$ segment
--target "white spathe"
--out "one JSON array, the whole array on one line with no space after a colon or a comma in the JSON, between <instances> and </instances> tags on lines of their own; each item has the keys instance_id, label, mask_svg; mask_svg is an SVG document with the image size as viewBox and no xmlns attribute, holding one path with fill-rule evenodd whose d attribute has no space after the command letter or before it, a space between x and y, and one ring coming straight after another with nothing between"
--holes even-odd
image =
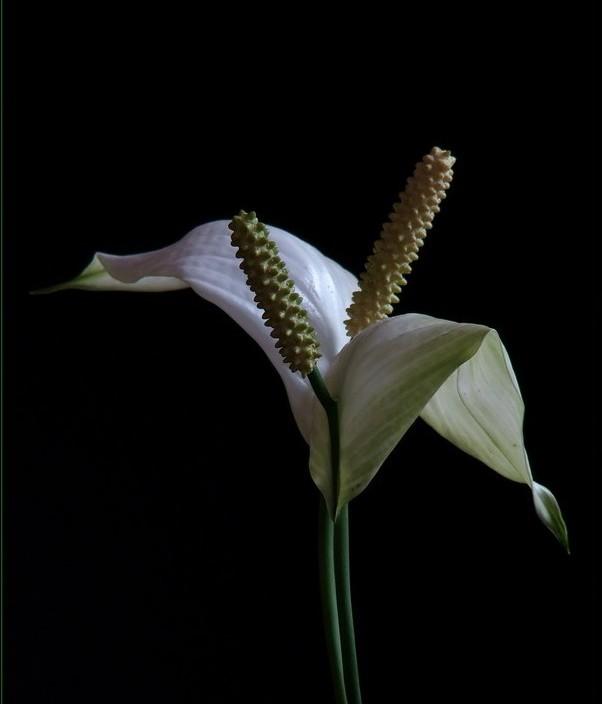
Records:
<instances>
[{"instance_id":1,"label":"white spathe","mask_svg":"<svg viewBox=\"0 0 602 704\"><path fill-rule=\"evenodd\" d=\"M232 247L227 219L198 226L175 244L153 252L123 256L98 253L78 278L47 291L71 288L102 290L163 291L189 287L232 317L262 347L283 380L297 424L310 449L310 472L334 513L363 490L406 431L419 415L445 438L507 478L531 486L537 514L568 550L567 532L557 503L549 490L533 482L523 439L524 404L508 355L496 332L486 326L456 323L416 314L399 315L374 324L349 341L344 326L353 291L357 289L357 278L304 241L276 227L269 228L319 339L322 356L318 364L330 392L339 402L341 449L339 497L335 497L330 472L328 430L325 415L305 378L286 367L261 316Z\"/></svg>"}]
</instances>

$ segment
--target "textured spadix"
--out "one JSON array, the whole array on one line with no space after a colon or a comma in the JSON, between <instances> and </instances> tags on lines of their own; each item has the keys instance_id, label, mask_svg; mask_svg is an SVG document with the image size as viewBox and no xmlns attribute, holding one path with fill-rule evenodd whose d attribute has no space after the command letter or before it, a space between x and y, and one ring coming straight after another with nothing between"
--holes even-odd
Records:
<instances>
[{"instance_id":1,"label":"textured spadix","mask_svg":"<svg viewBox=\"0 0 602 704\"><path fill-rule=\"evenodd\" d=\"M455 161L449 152L435 147L417 164L413 176L408 179L405 190L400 194L400 202L395 204L388 222L384 224L379 238L374 245L373 253L368 259L364 271L360 276L360 289L353 294L353 301L347 312L349 317L345 323L349 337L353 336L373 322L389 317L393 310L393 304L399 302L397 295L407 282L404 276L411 272L411 265L418 257L418 252L437 212L453 175L452 167Z\"/></svg>"},{"instance_id":2,"label":"textured spadix","mask_svg":"<svg viewBox=\"0 0 602 704\"><path fill-rule=\"evenodd\" d=\"M296 291L285 265L279 255L276 243L270 238L266 226L258 220L254 212L241 211L230 224L232 244L238 248L236 256L242 260L240 267L246 274L248 287L256 294L254 300L264 312L265 325L272 329L271 336L277 340L276 345L284 361L293 372L299 371L305 376L311 372L315 364L315 360L320 357L319 347L314 330L309 323L307 313L302 304L302 298Z\"/></svg>"}]
</instances>

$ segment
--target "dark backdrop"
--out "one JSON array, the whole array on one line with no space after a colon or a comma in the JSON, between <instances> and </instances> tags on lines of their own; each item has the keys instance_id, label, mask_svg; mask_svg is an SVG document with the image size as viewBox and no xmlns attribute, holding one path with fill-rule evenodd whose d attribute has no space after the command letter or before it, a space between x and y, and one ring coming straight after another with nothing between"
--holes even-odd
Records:
<instances>
[{"instance_id":1,"label":"dark backdrop","mask_svg":"<svg viewBox=\"0 0 602 704\"><path fill-rule=\"evenodd\" d=\"M97 250L127 254L172 243L200 222L229 217L242 207L310 241L357 273L415 161L434 145L451 149L458 159L454 185L403 294L400 310L495 326L509 349L526 401L526 439L535 477L555 491L568 522L573 553L569 559L536 519L526 487L507 482L416 422L366 492L352 504L352 565L359 651L366 702L461 700L597 701L599 525L598 226L592 201L598 195L595 18L582 8L525 13L525 4L456 10L452 18L429 5L423 14L347 10L335 20L302 6L245 16L237 8L224 18L164 8L7 4L5 299L6 702L331 702L321 627L316 558L317 493L307 472L307 450L294 425L280 381L260 351L225 315L186 290L157 296L72 292L30 298L26 291L75 276Z\"/></svg>"}]
</instances>

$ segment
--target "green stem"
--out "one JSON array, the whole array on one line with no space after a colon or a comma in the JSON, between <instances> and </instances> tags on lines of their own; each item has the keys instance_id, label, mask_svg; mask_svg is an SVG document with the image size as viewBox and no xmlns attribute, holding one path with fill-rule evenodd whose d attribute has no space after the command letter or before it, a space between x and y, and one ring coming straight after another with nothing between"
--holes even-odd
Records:
<instances>
[{"instance_id":1,"label":"green stem","mask_svg":"<svg viewBox=\"0 0 602 704\"><path fill-rule=\"evenodd\" d=\"M341 510L335 526L334 546L335 556L335 573L339 614L345 682L350 704L362 704L358 663L357 659L351 596L349 544L349 518L348 503Z\"/></svg>"},{"instance_id":2,"label":"green stem","mask_svg":"<svg viewBox=\"0 0 602 704\"><path fill-rule=\"evenodd\" d=\"M321 511L327 514L322 520L329 523L334 528L333 535L329 534L328 539L333 541L332 552L334 556L334 573L332 578L336 587L336 602L332 607L336 612L336 623L339 630L338 649L342 656L342 666L344 677L345 689L350 698L350 704L361 704L361 697L354 631L350 584L349 551L349 529L348 506L343 507L335 524L330 518L325 502L321 502ZM340 458L340 445L338 411L338 405L330 395L317 367L307 376L327 416L329 429L331 452L331 464L333 477L333 511L337 508L340 486L339 470ZM329 637L329 625L333 618L332 614L326 615L327 606L323 580L322 579L327 637ZM335 682L335 692L338 674L333 665L333 656L331 652L331 665ZM325 535L326 531L322 528L320 535Z\"/></svg>"},{"instance_id":3,"label":"green stem","mask_svg":"<svg viewBox=\"0 0 602 704\"><path fill-rule=\"evenodd\" d=\"M335 696L337 704L347 704L337 598L334 546L335 524L330 515L326 500L322 497L320 501L319 528L320 583L325 633ZM333 478L335 507L338 494L338 454L339 450L338 411L337 404L331 397L319 372L315 366L308 378L327 415L330 435L332 465L334 474Z\"/></svg>"},{"instance_id":4,"label":"green stem","mask_svg":"<svg viewBox=\"0 0 602 704\"><path fill-rule=\"evenodd\" d=\"M347 704L343 666L337 603L334 560L334 524L330 517L325 501L321 497L319 516L319 545L320 581L324 627L336 704Z\"/></svg>"},{"instance_id":5,"label":"green stem","mask_svg":"<svg viewBox=\"0 0 602 704\"><path fill-rule=\"evenodd\" d=\"M308 378L317 397L326 412L328 422L330 439L333 494L330 508L334 515L338 502L340 485L339 470L340 443L339 432L338 406L336 401L331 397L317 366L315 366Z\"/></svg>"}]
</instances>

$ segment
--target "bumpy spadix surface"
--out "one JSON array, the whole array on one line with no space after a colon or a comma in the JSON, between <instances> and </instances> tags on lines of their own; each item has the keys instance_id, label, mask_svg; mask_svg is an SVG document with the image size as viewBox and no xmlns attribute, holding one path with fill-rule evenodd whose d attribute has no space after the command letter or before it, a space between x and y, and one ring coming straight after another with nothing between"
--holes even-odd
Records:
<instances>
[{"instance_id":1,"label":"bumpy spadix surface","mask_svg":"<svg viewBox=\"0 0 602 704\"><path fill-rule=\"evenodd\" d=\"M456 162L449 152L435 147L417 164L413 176L408 179L405 190L400 194L400 202L395 204L388 222L384 224L379 238L375 243L373 253L367 260L365 271L360 275L360 289L353 294L353 302L347 311L349 318L345 323L349 336L353 336L373 322L387 318L393 311L393 304L400 302L397 295L407 282L405 278L411 271L411 263L418 259L419 248L423 246L424 240L449 186L453 175L452 166Z\"/></svg>"},{"instance_id":2,"label":"bumpy spadix surface","mask_svg":"<svg viewBox=\"0 0 602 704\"><path fill-rule=\"evenodd\" d=\"M302 297L297 293L284 263L278 254L277 244L269 237L269 231L264 224L259 222L254 212L248 213L241 211L230 224L232 244L237 248L236 256L242 260L240 267L246 275L248 286L255 295L254 300L263 313L266 326L272 329L271 335L276 341L276 346L285 362L293 372L299 371L305 376L311 372L320 356L318 343L314 330L309 323L307 313L302 304Z\"/></svg>"}]
</instances>

